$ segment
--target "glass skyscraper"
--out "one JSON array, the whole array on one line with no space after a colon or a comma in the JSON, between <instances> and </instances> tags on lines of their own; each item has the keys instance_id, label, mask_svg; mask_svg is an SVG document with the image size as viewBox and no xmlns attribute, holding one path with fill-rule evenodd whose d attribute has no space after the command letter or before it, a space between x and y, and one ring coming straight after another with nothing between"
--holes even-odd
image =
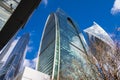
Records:
<instances>
[{"instance_id":1,"label":"glass skyscraper","mask_svg":"<svg viewBox=\"0 0 120 80\"><path fill-rule=\"evenodd\" d=\"M12 14L13 12L16 8L20 2L22 0L0 0L0 32L1 30L2 29L4 25Z\"/></svg>"},{"instance_id":2,"label":"glass skyscraper","mask_svg":"<svg viewBox=\"0 0 120 80\"><path fill-rule=\"evenodd\" d=\"M6 45L0 52L0 67L3 65L6 59L10 54L10 51L8 50L13 49L12 45L13 46L12 44L14 40L14 36ZM15 43L15 42L14 41L14 43Z\"/></svg>"},{"instance_id":3,"label":"glass skyscraper","mask_svg":"<svg viewBox=\"0 0 120 80\"><path fill-rule=\"evenodd\" d=\"M15 46L14 48L10 54L6 61L0 69L0 80L13 80L16 75L18 74L23 63L23 61L25 57L25 50L29 40L29 34L24 34L18 41Z\"/></svg>"},{"instance_id":4,"label":"glass skyscraper","mask_svg":"<svg viewBox=\"0 0 120 80\"><path fill-rule=\"evenodd\" d=\"M13 45L12 45L14 41L14 44L17 43L13 40L15 40L16 35L12 37L12 39L10 39L10 40L5 46L1 51L0 49L0 61L2 61L4 57L5 56L9 54L7 54L9 50L12 46L15 46Z\"/></svg>"},{"instance_id":5,"label":"glass skyscraper","mask_svg":"<svg viewBox=\"0 0 120 80\"><path fill-rule=\"evenodd\" d=\"M9 41L20 29L24 27L25 24L34 10L35 10L41 1L42 0L29 0L29 2L26 0L0 0L0 50L4 49L3 48Z\"/></svg>"},{"instance_id":6,"label":"glass skyscraper","mask_svg":"<svg viewBox=\"0 0 120 80\"><path fill-rule=\"evenodd\" d=\"M37 70L47 74L51 76L52 80L82 80L80 79L89 80L100 80L103 78L101 78L97 69L94 65L92 65L88 58L86 54L87 54L86 51L87 49L83 35L82 34L78 29L78 27L74 21L67 15L61 10L59 8L56 13L53 13L49 15L47 20L45 26L43 33L41 42L39 52L38 62L37 66Z\"/></svg>"},{"instance_id":7,"label":"glass skyscraper","mask_svg":"<svg viewBox=\"0 0 120 80\"><path fill-rule=\"evenodd\" d=\"M106 77L107 79L107 77L111 79L112 80L113 80L114 76L113 77L114 73L112 72L114 72L117 66L114 64L118 64L116 63L115 50L115 46L114 42L110 37L106 31L105 33L105 30L100 27L102 26L100 26L96 23L94 22L92 26L84 30L88 35L89 43L90 50L91 52L97 60L102 68L103 71Z\"/></svg>"}]
</instances>

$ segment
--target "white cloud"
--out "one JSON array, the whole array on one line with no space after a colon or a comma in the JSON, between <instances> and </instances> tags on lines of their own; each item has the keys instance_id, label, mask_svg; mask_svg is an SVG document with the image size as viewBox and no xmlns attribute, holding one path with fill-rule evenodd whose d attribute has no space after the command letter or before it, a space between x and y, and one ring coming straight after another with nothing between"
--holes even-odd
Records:
<instances>
[{"instance_id":1,"label":"white cloud","mask_svg":"<svg viewBox=\"0 0 120 80\"><path fill-rule=\"evenodd\" d=\"M116 28L114 33L109 33L109 36L112 38L114 38L118 36L120 31L120 27L118 27ZM117 33L118 33L118 34L117 35Z\"/></svg>"},{"instance_id":2,"label":"white cloud","mask_svg":"<svg viewBox=\"0 0 120 80\"><path fill-rule=\"evenodd\" d=\"M48 0L42 0L42 2L45 6L46 7L48 3Z\"/></svg>"},{"instance_id":3,"label":"white cloud","mask_svg":"<svg viewBox=\"0 0 120 80\"><path fill-rule=\"evenodd\" d=\"M30 38L29 42L26 48L26 51L30 53L31 52L34 50L34 47L31 45L34 44L32 39ZM33 37L35 35L35 31L34 30L30 32L30 37Z\"/></svg>"},{"instance_id":4,"label":"white cloud","mask_svg":"<svg viewBox=\"0 0 120 80\"><path fill-rule=\"evenodd\" d=\"M109 33L109 35L112 39L113 38L116 36L115 33Z\"/></svg>"},{"instance_id":5,"label":"white cloud","mask_svg":"<svg viewBox=\"0 0 120 80\"><path fill-rule=\"evenodd\" d=\"M24 66L30 67L35 69L36 65L37 57L31 60L29 59L25 59L24 62Z\"/></svg>"},{"instance_id":6,"label":"white cloud","mask_svg":"<svg viewBox=\"0 0 120 80\"><path fill-rule=\"evenodd\" d=\"M120 31L120 27L119 28L118 26L117 31Z\"/></svg>"},{"instance_id":7,"label":"white cloud","mask_svg":"<svg viewBox=\"0 0 120 80\"><path fill-rule=\"evenodd\" d=\"M32 46L27 46L26 48L27 52L32 52L33 48Z\"/></svg>"},{"instance_id":8,"label":"white cloud","mask_svg":"<svg viewBox=\"0 0 120 80\"><path fill-rule=\"evenodd\" d=\"M36 31L33 30L30 32L30 36L35 36L36 35Z\"/></svg>"},{"instance_id":9,"label":"white cloud","mask_svg":"<svg viewBox=\"0 0 120 80\"><path fill-rule=\"evenodd\" d=\"M115 0L115 1L111 10L111 13L114 15L118 13L120 13L120 0Z\"/></svg>"}]
</instances>

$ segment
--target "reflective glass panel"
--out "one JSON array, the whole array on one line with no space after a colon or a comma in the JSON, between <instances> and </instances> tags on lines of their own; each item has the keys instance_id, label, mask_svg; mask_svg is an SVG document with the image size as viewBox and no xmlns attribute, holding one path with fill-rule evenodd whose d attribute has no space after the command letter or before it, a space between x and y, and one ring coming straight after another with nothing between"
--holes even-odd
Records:
<instances>
[{"instance_id":1,"label":"reflective glass panel","mask_svg":"<svg viewBox=\"0 0 120 80\"><path fill-rule=\"evenodd\" d=\"M12 14L20 2L22 0L0 0L0 31L1 31L3 27Z\"/></svg>"}]
</instances>

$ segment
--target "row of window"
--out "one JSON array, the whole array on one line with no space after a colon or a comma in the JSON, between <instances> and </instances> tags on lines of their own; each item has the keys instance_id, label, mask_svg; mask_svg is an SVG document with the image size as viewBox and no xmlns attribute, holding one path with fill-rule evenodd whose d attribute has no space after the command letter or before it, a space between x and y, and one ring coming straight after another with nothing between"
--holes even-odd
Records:
<instances>
[{"instance_id":1,"label":"row of window","mask_svg":"<svg viewBox=\"0 0 120 80\"><path fill-rule=\"evenodd\" d=\"M42 52L41 56L40 54L40 58L39 69L40 71L50 75L52 74L50 74L52 71L54 58L54 54L55 42L53 42L49 45L47 45L48 47L43 51L45 52Z\"/></svg>"},{"instance_id":2,"label":"row of window","mask_svg":"<svg viewBox=\"0 0 120 80\"><path fill-rule=\"evenodd\" d=\"M55 40L55 28L53 28L49 33L48 35L44 36L43 41L42 39L42 44L40 52L41 52L45 51L43 50L46 49L49 44L53 41Z\"/></svg>"}]
</instances>

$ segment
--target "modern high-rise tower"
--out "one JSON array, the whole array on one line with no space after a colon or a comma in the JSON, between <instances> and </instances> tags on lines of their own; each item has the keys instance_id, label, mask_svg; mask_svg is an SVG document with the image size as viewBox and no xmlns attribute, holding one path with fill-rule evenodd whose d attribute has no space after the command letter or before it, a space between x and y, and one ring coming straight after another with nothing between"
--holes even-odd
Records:
<instances>
[{"instance_id":1,"label":"modern high-rise tower","mask_svg":"<svg viewBox=\"0 0 120 80\"><path fill-rule=\"evenodd\" d=\"M3 27L9 18L12 14L13 12L16 8L20 2L22 0L0 0L0 31L1 31Z\"/></svg>"},{"instance_id":2,"label":"modern high-rise tower","mask_svg":"<svg viewBox=\"0 0 120 80\"><path fill-rule=\"evenodd\" d=\"M101 80L101 78L99 75L99 73L96 67L93 65L91 63L87 57L86 52L87 49L84 38L81 32L77 29L78 27L74 21L61 10L59 8L56 13L53 13L49 15L47 20L45 26L43 33L42 38L40 45L38 61L37 68L38 71L42 72L51 76L52 80L78 80L82 79L97 80L95 79Z\"/></svg>"},{"instance_id":3,"label":"modern high-rise tower","mask_svg":"<svg viewBox=\"0 0 120 80\"><path fill-rule=\"evenodd\" d=\"M89 43L90 50L91 52L97 60L101 66L106 77L107 79L107 77L111 79L111 80L115 80L113 79L111 78L114 78L114 72L117 66L115 65L117 64L115 58L116 60L115 53L115 46L114 42L105 30L104 29L103 30L101 26L94 22L92 26L84 30L88 35Z\"/></svg>"},{"instance_id":4,"label":"modern high-rise tower","mask_svg":"<svg viewBox=\"0 0 120 80\"><path fill-rule=\"evenodd\" d=\"M23 61L25 57L25 53L26 47L28 43L29 39L29 34L24 34L18 41L13 50L10 54L6 61L0 69L0 80L13 80L16 75L17 75L20 70L21 67L23 63Z\"/></svg>"},{"instance_id":5,"label":"modern high-rise tower","mask_svg":"<svg viewBox=\"0 0 120 80\"><path fill-rule=\"evenodd\" d=\"M13 37L6 45L0 52L0 67L3 65L6 59L10 54L16 43L17 42L13 40L16 38Z\"/></svg>"},{"instance_id":6,"label":"modern high-rise tower","mask_svg":"<svg viewBox=\"0 0 120 80\"><path fill-rule=\"evenodd\" d=\"M39 4L41 0L29 0L29 2L26 0L0 0L0 51L8 42L20 29L24 27L25 24L29 18L32 13L36 8Z\"/></svg>"}]
</instances>

